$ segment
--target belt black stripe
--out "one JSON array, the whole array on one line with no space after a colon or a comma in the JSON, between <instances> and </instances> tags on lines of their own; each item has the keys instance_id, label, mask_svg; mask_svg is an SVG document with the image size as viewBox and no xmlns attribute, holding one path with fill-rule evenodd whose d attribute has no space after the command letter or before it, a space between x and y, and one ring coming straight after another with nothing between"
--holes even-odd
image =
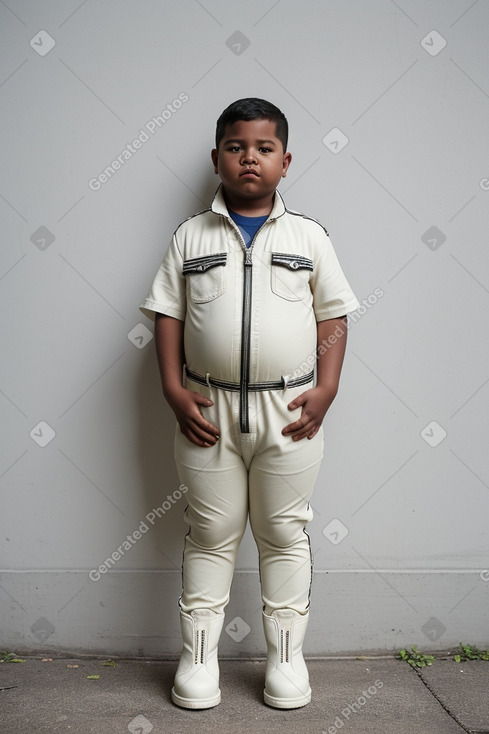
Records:
<instances>
[{"instance_id":1,"label":"belt black stripe","mask_svg":"<svg viewBox=\"0 0 489 734\"><path fill-rule=\"evenodd\" d=\"M248 391L254 392L259 391L275 390L305 385L312 381L314 376L314 371L296 378L290 380L286 383L284 379L277 381L272 381L253 383L247 385ZM205 376L200 375L191 371L185 366L185 372L188 378L202 385L210 385L224 390L240 392L240 383L237 383L216 379L209 377L207 381Z\"/></svg>"}]
</instances>

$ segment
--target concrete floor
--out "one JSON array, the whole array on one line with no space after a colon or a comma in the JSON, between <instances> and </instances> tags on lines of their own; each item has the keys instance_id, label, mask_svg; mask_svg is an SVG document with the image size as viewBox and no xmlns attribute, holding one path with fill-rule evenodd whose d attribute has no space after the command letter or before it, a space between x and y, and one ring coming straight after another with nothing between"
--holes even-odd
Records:
<instances>
[{"instance_id":1,"label":"concrete floor","mask_svg":"<svg viewBox=\"0 0 489 734\"><path fill-rule=\"evenodd\" d=\"M1 734L140 734L212 734L236 732L240 734L394 734L428 734L489 733L489 662L473 661L458 664L449 659L436 659L432 667L422 669L420 675L406 663L394 658L373 657L366 659L308 659L313 695L312 702L304 708L287 711L276 710L263 704L262 695L265 660L221 660L222 703L215 708L202 711L181 710L171 703L170 692L177 661L117 660L115 667L103 667L100 659L55 659L51 662L42 662L40 657L27 657L25 663L0 663L0 730ZM89 680L89 675L99 675L99 679Z\"/></svg>"}]
</instances>

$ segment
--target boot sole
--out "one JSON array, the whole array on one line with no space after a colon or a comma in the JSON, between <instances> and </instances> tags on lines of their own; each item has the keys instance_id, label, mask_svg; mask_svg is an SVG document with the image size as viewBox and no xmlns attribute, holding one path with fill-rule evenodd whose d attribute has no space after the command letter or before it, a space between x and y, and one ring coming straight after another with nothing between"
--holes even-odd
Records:
<instances>
[{"instance_id":1,"label":"boot sole","mask_svg":"<svg viewBox=\"0 0 489 734\"><path fill-rule=\"evenodd\" d=\"M221 692L212 698L202 699L187 698L179 696L172 687L171 697L174 704L182 708L191 709L207 709L218 705L221 701Z\"/></svg>"},{"instance_id":2,"label":"boot sole","mask_svg":"<svg viewBox=\"0 0 489 734\"><path fill-rule=\"evenodd\" d=\"M282 709L291 709L303 707L311 702L311 691L303 696L295 698L279 698L271 696L264 691L264 703L272 707Z\"/></svg>"}]
</instances>

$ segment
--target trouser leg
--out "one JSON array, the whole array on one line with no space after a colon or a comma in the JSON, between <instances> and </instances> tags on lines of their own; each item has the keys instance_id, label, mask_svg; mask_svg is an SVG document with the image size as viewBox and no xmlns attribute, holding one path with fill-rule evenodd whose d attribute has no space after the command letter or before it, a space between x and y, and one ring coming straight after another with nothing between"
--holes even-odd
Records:
<instances>
[{"instance_id":1,"label":"trouser leg","mask_svg":"<svg viewBox=\"0 0 489 734\"><path fill-rule=\"evenodd\" d=\"M210 395L214 403L211 409L206 409L206 417L220 428L221 438L214 447L206 448L196 446L186 439L177 427L175 442L175 457L180 481L188 487L186 495L188 506L184 517L190 528L185 539L183 562L183 592L180 605L184 612L205 608L222 613L228 601L238 547L246 527L248 510L248 474L242 459L236 450L232 417L232 401L235 396L214 389Z\"/></svg>"},{"instance_id":2,"label":"trouser leg","mask_svg":"<svg viewBox=\"0 0 489 734\"><path fill-rule=\"evenodd\" d=\"M304 439L296 443L281 434L282 428L300 415L300 411L291 413L286 406L294 396L292 391L263 394L259 412L266 441L257 444L257 449L250 466L249 480L250 523L258 547L263 604L265 613L270 614L275 610L289 608L303 614L308 610L312 571L312 559L309 537L305 529L313 514L309 503L319 470L323 452L323 437L322 428L313 440Z\"/></svg>"}]
</instances>

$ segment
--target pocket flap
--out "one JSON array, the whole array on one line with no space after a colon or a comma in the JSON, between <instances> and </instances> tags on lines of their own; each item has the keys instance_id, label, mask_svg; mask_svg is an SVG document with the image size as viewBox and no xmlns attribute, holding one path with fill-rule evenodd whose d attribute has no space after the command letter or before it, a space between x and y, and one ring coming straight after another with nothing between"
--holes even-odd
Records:
<instances>
[{"instance_id":1,"label":"pocket flap","mask_svg":"<svg viewBox=\"0 0 489 734\"><path fill-rule=\"evenodd\" d=\"M223 253L218 253L194 258L184 261L182 271L184 275L191 273L202 273L214 267L226 264L227 258L227 252L221 252Z\"/></svg>"},{"instance_id":2,"label":"pocket flap","mask_svg":"<svg viewBox=\"0 0 489 734\"><path fill-rule=\"evenodd\" d=\"M297 270L302 269L313 270L313 261L305 256L287 253L272 253L272 264L282 266L292 270Z\"/></svg>"}]
</instances>

